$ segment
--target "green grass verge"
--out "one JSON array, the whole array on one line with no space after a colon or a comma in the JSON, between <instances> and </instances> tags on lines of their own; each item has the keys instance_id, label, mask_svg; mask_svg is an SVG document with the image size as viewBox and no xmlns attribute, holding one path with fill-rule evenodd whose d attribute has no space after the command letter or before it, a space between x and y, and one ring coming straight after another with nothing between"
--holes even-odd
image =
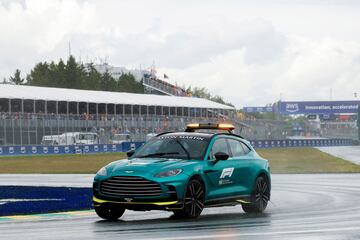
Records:
<instances>
[{"instance_id":1,"label":"green grass verge","mask_svg":"<svg viewBox=\"0 0 360 240\"><path fill-rule=\"evenodd\" d=\"M126 158L126 153L107 153L105 154L86 154L82 155L76 154L72 155L59 155L37 156L26 156L4 157L0 157L0 173L95 173L103 166L113 161L121 159Z\"/></svg>"},{"instance_id":2,"label":"green grass verge","mask_svg":"<svg viewBox=\"0 0 360 240\"><path fill-rule=\"evenodd\" d=\"M275 148L271 149L260 149L256 151L263 157L269 160L270 165L272 173L360 173L360 166L353 163L331 155L314 148Z\"/></svg>"},{"instance_id":3,"label":"green grass verge","mask_svg":"<svg viewBox=\"0 0 360 240\"><path fill-rule=\"evenodd\" d=\"M32 156L10 157L0 157L0 173L94 173L103 166L115 160L126 158L125 153L107 153L105 154L71 155ZM360 166L333 156L322 152L314 148L276 148L272 149L257 149L258 153L263 157L269 160L272 173L351 173L360 172Z\"/></svg>"}]
</instances>

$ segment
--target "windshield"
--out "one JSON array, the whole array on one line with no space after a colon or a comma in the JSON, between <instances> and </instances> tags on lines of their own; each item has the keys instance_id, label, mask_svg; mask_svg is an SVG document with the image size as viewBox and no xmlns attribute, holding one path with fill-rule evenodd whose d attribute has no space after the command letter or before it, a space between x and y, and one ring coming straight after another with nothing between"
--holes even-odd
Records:
<instances>
[{"instance_id":1,"label":"windshield","mask_svg":"<svg viewBox=\"0 0 360 240\"><path fill-rule=\"evenodd\" d=\"M56 141L54 140L43 140L42 143L44 145L52 145L56 144Z\"/></svg>"},{"instance_id":2,"label":"windshield","mask_svg":"<svg viewBox=\"0 0 360 240\"><path fill-rule=\"evenodd\" d=\"M147 142L134 154L132 158L146 158L151 157L168 158L187 159L191 159L202 160L206 150L208 144L208 140L206 138L200 137L173 136L159 136L161 137L151 139Z\"/></svg>"},{"instance_id":3,"label":"windshield","mask_svg":"<svg viewBox=\"0 0 360 240\"><path fill-rule=\"evenodd\" d=\"M97 137L96 136L95 134L79 134L79 140L93 140Z\"/></svg>"}]
</instances>

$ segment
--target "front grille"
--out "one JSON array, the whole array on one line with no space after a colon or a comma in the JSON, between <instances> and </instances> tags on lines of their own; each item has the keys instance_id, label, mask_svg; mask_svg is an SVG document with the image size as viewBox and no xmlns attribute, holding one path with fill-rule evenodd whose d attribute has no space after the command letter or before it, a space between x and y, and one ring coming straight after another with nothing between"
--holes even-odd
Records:
<instances>
[{"instance_id":1,"label":"front grille","mask_svg":"<svg viewBox=\"0 0 360 240\"><path fill-rule=\"evenodd\" d=\"M161 187L158 183L150 181L141 177L131 176L117 176L101 182L100 191L103 194L118 197L153 197L161 195L162 193Z\"/></svg>"}]
</instances>

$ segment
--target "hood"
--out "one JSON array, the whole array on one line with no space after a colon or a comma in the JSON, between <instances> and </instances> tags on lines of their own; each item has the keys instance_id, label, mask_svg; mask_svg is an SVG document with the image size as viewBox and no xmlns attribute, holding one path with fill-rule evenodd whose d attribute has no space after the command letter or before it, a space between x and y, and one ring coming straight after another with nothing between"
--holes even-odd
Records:
<instances>
[{"instance_id":1,"label":"hood","mask_svg":"<svg viewBox=\"0 0 360 240\"><path fill-rule=\"evenodd\" d=\"M175 159L153 158L134 158L132 159L126 159L114 162L108 166L111 173L114 174L120 173L126 171L133 171L139 173L143 172L144 173L156 173L172 169L180 168L184 169L186 167L197 164L201 161L197 160L189 160Z\"/></svg>"}]
</instances>

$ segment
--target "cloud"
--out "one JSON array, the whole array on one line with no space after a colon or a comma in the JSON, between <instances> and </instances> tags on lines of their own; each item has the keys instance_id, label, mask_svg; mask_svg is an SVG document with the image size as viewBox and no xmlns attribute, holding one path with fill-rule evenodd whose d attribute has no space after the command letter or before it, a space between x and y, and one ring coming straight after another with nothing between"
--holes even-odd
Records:
<instances>
[{"instance_id":1,"label":"cloud","mask_svg":"<svg viewBox=\"0 0 360 240\"><path fill-rule=\"evenodd\" d=\"M279 100L281 95L284 100L330 100L330 88L334 99L351 99L354 92L360 91L360 44L355 42L343 42L326 39L317 41L288 37L286 46L282 54L272 61L264 63L248 63L246 53L246 48L230 51L214 58L209 62L197 65L184 69L162 69L171 77L180 84L200 86L205 86L215 94L223 95L226 100L234 103L238 106L256 106L274 102ZM181 79L192 79L187 81Z\"/></svg>"},{"instance_id":2,"label":"cloud","mask_svg":"<svg viewBox=\"0 0 360 240\"><path fill-rule=\"evenodd\" d=\"M85 61L94 61L107 60L110 64L118 66L149 67L154 61L160 73L165 73L170 76L170 81L183 85L206 87L214 94L220 95L237 106L263 105L277 101L281 94L284 100L328 100L332 88L333 99L351 99L354 92L360 92L360 35L358 31L360 21L357 9L359 4L350 0L345 5L336 0L316 2L304 0L293 2L278 0L273 4L260 0L255 2L231 1L224 5L222 1L167 1L163 0L145 1L80 1L40 0L0 1L0 53L2 57L0 61L0 77L7 77L18 68L25 74L38 62L67 58L69 41L73 55Z\"/></svg>"},{"instance_id":3,"label":"cloud","mask_svg":"<svg viewBox=\"0 0 360 240\"><path fill-rule=\"evenodd\" d=\"M0 37L0 53L3 59L0 63L0 74L9 73L9 69L20 68L25 65L27 69L37 61L52 59L60 56L55 53L57 48L71 39L71 34L77 32L90 32L89 20L94 16L95 11L94 7L85 2L83 3L72 1L44 1L18 1L0 3ZM64 57L64 54L59 55Z\"/></svg>"}]
</instances>

